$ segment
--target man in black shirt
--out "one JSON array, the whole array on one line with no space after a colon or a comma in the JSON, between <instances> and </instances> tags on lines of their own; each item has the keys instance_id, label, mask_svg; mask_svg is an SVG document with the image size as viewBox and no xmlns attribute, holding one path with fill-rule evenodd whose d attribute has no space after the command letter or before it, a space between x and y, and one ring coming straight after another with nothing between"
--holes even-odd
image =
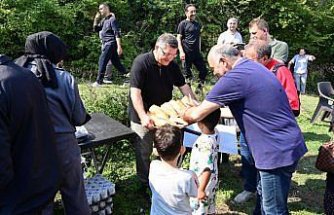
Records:
<instances>
[{"instance_id":1,"label":"man in black shirt","mask_svg":"<svg viewBox=\"0 0 334 215\"><path fill-rule=\"evenodd\" d=\"M0 55L0 162L0 214L40 214L43 209L52 201L58 189L60 176L59 166L53 129L49 114L48 106L45 93L43 88L33 73L13 63L9 58L4 55Z\"/></svg>"},{"instance_id":2,"label":"man in black shirt","mask_svg":"<svg viewBox=\"0 0 334 215\"><path fill-rule=\"evenodd\" d=\"M192 64L194 64L199 72L199 84L196 92L201 92L206 76L208 72L200 50L200 35L201 25L195 21L196 15L196 9L195 5L191 4L187 4L185 7L185 11L186 19L180 22L178 26L177 33L178 46L180 54L180 58L183 63L184 69L184 74L189 83L190 83L193 77L191 69Z\"/></svg>"},{"instance_id":3,"label":"man in black shirt","mask_svg":"<svg viewBox=\"0 0 334 215\"><path fill-rule=\"evenodd\" d=\"M98 76L96 82L92 85L95 87L99 86L103 84L103 80L107 64L110 59L112 63L119 72L124 75L126 74L126 69L121 63L119 57L122 53L121 40L121 33L117 22L113 13L112 14L109 7L106 3L102 3L99 7L99 11L94 18L94 22L93 27L94 27L94 31L99 32L99 35L102 42L102 52L99 58L99 65ZM100 16L104 17L100 23L98 23Z\"/></svg>"},{"instance_id":4,"label":"man in black shirt","mask_svg":"<svg viewBox=\"0 0 334 215\"><path fill-rule=\"evenodd\" d=\"M172 95L173 87L175 86L179 88L183 95L191 95L193 99L195 97L190 87L186 83L178 65L173 61L177 54L178 43L175 37L171 34L165 33L158 38L154 50L140 55L136 57L131 68L130 89L130 96L129 113L131 124L131 129L135 131L139 136L138 140L135 144L136 152L136 161L137 175L144 186L144 187L148 185L148 177L150 160L149 158L152 152L153 144L153 131L154 123L147 113L151 105L160 105L172 99Z\"/></svg>"}]
</instances>

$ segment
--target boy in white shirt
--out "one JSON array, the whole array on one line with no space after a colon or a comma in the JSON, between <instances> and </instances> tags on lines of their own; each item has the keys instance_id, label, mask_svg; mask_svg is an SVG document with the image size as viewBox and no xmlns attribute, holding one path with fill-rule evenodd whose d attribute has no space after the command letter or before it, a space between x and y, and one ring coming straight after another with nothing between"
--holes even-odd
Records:
<instances>
[{"instance_id":1,"label":"boy in white shirt","mask_svg":"<svg viewBox=\"0 0 334 215\"><path fill-rule=\"evenodd\" d=\"M218 45L227 44L242 44L243 42L243 40L241 34L237 31L238 25L238 19L233 17L228 20L227 25L228 29L225 32L221 33L218 39L217 43Z\"/></svg>"},{"instance_id":2,"label":"boy in white shirt","mask_svg":"<svg viewBox=\"0 0 334 215\"><path fill-rule=\"evenodd\" d=\"M198 194L197 198L191 198L191 206L193 210L193 215L200 215L215 214L215 193L218 186L218 168L217 164L218 156L218 146L217 142L218 138L218 134L215 129L215 128L219 121L221 113L220 108L213 112L197 123L202 133L199 137L194 144L192 149L190 163L190 170L194 171L198 177L199 183Z\"/></svg>"},{"instance_id":3,"label":"boy in white shirt","mask_svg":"<svg viewBox=\"0 0 334 215\"><path fill-rule=\"evenodd\" d=\"M161 160L155 160L150 163L149 183L152 193L151 215L191 215L192 211L189 199L191 197L197 197L198 184L196 175L192 171L179 169L177 163L180 156L185 152L185 148L181 145L182 135L181 131L179 128L169 125L164 125L155 131L154 142L154 147L156 148Z\"/></svg>"}]
</instances>

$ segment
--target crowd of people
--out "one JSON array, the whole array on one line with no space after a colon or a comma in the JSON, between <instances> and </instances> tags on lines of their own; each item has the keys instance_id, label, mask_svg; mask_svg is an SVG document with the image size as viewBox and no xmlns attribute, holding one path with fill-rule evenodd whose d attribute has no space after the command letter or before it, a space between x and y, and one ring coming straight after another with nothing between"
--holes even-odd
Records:
<instances>
[{"instance_id":1,"label":"crowd of people","mask_svg":"<svg viewBox=\"0 0 334 215\"><path fill-rule=\"evenodd\" d=\"M184 7L186 19L179 23L176 34L164 33L158 37L153 50L139 55L134 59L130 73L129 106L129 116L131 129L138 135L134 143L136 158L136 172L141 185L141 192L149 199L152 192L151 214L216 214L215 194L218 187L218 134L215 128L219 121L221 107L229 107L240 129L240 140L242 163L242 173L244 180L244 190L234 198L234 203L242 203L256 196L256 203L253 214L289 214L287 202L292 176L300 159L307 151L303 136L295 118L300 112L299 92L305 93L308 61L316 60L313 55L307 55L303 49L288 62L288 45L270 35L268 23L263 18L255 18L249 22L250 41L246 46L238 29L238 19L232 18L228 19L226 31L219 35L217 45L213 46L208 54L208 65L219 79L199 105L185 109L181 115L189 123L198 123L201 134L194 144L191 154L189 171L178 168L180 159L185 150L182 144L182 133L179 128L169 125L156 128L147 111L153 105L160 105L172 99L174 86L183 94L197 101L196 95L203 92L203 88L208 72L205 62L201 53L201 24L196 21L196 6L190 3ZM90 118L83 105L75 79L69 72L56 66L64 60L67 54L67 46L56 34L44 31L27 36L24 55L12 62L10 58L0 54L0 100L0 131L1 157L0 173L0 214L52 214L55 194L60 191L66 214L91 214L86 198L81 164L80 149L74 134L76 126L86 123ZM128 74L119 57L122 53L119 27L115 16L107 4L103 3L94 19L94 30L98 32L102 43L98 74L94 87L99 86L109 81L104 79L107 65L109 61L124 75ZM194 64L199 72L198 84L194 93L191 87L194 78L191 69ZM332 184L327 183L326 197L333 202ZM157 150L160 160L149 161L154 146ZM179 55L183 71L174 59ZM291 63L295 65L293 75L289 70ZM333 208L333 205L327 203L325 208ZM328 181L334 177L329 172Z\"/></svg>"}]
</instances>

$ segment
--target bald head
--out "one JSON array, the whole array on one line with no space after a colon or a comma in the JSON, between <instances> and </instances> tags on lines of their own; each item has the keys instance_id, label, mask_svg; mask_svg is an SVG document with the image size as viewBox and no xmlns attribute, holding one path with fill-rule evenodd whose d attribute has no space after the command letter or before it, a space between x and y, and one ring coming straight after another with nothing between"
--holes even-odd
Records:
<instances>
[{"instance_id":1,"label":"bald head","mask_svg":"<svg viewBox=\"0 0 334 215\"><path fill-rule=\"evenodd\" d=\"M210 66L210 67L214 69L214 75L221 76L227 72L232 69L232 67L236 61L240 58L240 51L236 48L233 46L229 44L225 44L223 45L216 45L212 47L208 55L208 62Z\"/></svg>"}]
</instances>

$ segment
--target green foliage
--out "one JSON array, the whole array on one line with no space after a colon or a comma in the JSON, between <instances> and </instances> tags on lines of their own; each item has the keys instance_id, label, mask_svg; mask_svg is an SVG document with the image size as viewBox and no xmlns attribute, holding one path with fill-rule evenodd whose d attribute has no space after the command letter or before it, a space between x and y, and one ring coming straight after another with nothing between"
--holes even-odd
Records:
<instances>
[{"instance_id":1,"label":"green foliage","mask_svg":"<svg viewBox=\"0 0 334 215\"><path fill-rule=\"evenodd\" d=\"M95 112L102 112L116 120L121 122L127 126L129 120L127 111L128 103L128 97L129 89L126 87L115 87L118 85L106 85L102 87L98 88L94 88L89 85L81 84L79 87L82 99L88 112L92 113Z\"/></svg>"},{"instance_id":2,"label":"green foliage","mask_svg":"<svg viewBox=\"0 0 334 215\"><path fill-rule=\"evenodd\" d=\"M152 48L157 36L165 32L170 32L175 34L178 23L185 18L183 9L186 3L193 3L197 5L197 19L202 25L202 51L205 57L210 47L215 44L220 33L226 29L226 23L229 17L236 17L240 20L239 29L247 43L248 39L248 23L252 18L260 16L269 21L270 33L279 39L288 42L290 49L291 58L301 46L307 49L318 58L315 63L322 64L331 61L334 54L334 49L330 47L334 44L334 2L329 0L297 0L293 1L277 0L190 0L170 0L166 1L154 0L116 0L110 2L111 8L120 24L123 36L122 43L124 55L121 59L128 71L135 56ZM26 36L37 31L47 30L56 33L67 43L70 48L69 58L66 64L75 75L91 80L96 74L101 45L97 33L92 31L92 22L100 1L92 0L1 0L0 4L0 52L8 54L14 58L22 54Z\"/></svg>"}]
</instances>

